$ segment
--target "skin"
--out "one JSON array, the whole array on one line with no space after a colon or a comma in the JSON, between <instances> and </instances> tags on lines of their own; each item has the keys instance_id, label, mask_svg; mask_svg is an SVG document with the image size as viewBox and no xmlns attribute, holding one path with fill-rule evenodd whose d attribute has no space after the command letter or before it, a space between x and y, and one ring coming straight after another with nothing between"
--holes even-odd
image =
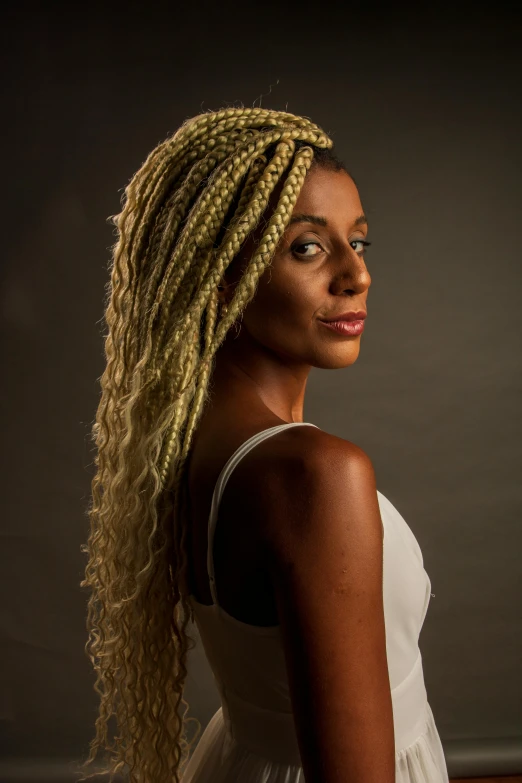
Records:
<instances>
[{"instance_id":1,"label":"skin","mask_svg":"<svg viewBox=\"0 0 522 783\"><path fill-rule=\"evenodd\" d=\"M218 603L223 612L244 623L260 626L280 625L298 740L306 783L395 783L395 755L392 703L388 676L383 599L383 532L372 462L358 446L314 427L292 427L261 442L241 459L229 478L221 500L213 550ZM340 335L323 326L318 319L366 308L371 280L362 252L367 229L357 188L348 173L314 167L308 174L292 214L325 217L327 226L308 221L290 223L237 328L232 328L218 352L208 402L196 432L189 467L190 524L189 529L189 569L192 595L201 603L212 604L207 572L208 521L214 485L226 461L245 440L261 430L283 423L302 422L306 383L311 367L339 370L356 362L362 337ZM227 271L220 295L229 302L239 275L262 231L262 225Z\"/></svg>"},{"instance_id":2,"label":"skin","mask_svg":"<svg viewBox=\"0 0 522 783\"><path fill-rule=\"evenodd\" d=\"M192 551L190 580L193 593L201 603L212 604L206 568L207 526L213 490L220 471L233 452L247 439L261 430L284 423L302 422L306 382L312 366L325 369L342 369L354 363L359 354L362 336L339 336L317 320L354 310L367 310L367 297L371 280L363 254L367 229L360 197L354 182L347 173L314 166L307 175L291 217L302 215L326 218L327 227L311 222L292 222L286 230L268 269L262 274L255 296L218 350L210 383L210 396L200 420L191 449L189 469ZM247 454L233 471L220 504L220 519L215 538L215 572L220 585L220 604L235 617L259 626L277 624L277 609L262 557L259 531L252 525L244 527L244 513L254 492L250 479L256 475L256 460L268 459L274 465L288 456L285 446L303 450L309 442L324 450L325 442L346 442L312 427L296 427L268 439ZM263 233L263 220L225 273L220 292L222 302L229 303L243 270ZM266 219L275 207L283 183L276 188L268 205ZM238 582L245 588L237 591Z\"/></svg>"},{"instance_id":3,"label":"skin","mask_svg":"<svg viewBox=\"0 0 522 783\"><path fill-rule=\"evenodd\" d=\"M332 316L351 310L367 310L367 299L371 278L364 260L364 246L359 242L367 236L367 224L356 220L364 215L358 191L351 177L345 172L315 167L308 173L292 214L327 218L328 226L321 226L309 221L290 223L269 267L262 276L254 299L245 309L239 330L232 329L218 352L213 379L213 404L221 409L224 400L245 406L244 410L266 411L267 419L275 417L283 422L303 422L303 408L306 383L311 367L337 369L349 366L358 358L362 336L341 336L324 327L317 319ZM231 300L238 273L259 235L259 230L233 265L225 281L222 298L225 303Z\"/></svg>"}]
</instances>

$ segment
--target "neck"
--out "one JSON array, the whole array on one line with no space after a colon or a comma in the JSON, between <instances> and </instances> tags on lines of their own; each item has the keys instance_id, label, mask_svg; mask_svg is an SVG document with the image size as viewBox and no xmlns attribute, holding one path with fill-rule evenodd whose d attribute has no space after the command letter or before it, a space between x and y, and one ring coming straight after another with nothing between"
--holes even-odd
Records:
<instances>
[{"instance_id":1,"label":"neck","mask_svg":"<svg viewBox=\"0 0 522 783\"><path fill-rule=\"evenodd\" d=\"M251 413L253 417L270 412L286 422L302 422L305 390L307 380L311 367L281 355L261 344L250 336L243 325L238 334L234 326L229 332L216 354L214 368L211 379L211 396L209 404L213 407L223 405L241 406L238 410Z\"/></svg>"}]
</instances>

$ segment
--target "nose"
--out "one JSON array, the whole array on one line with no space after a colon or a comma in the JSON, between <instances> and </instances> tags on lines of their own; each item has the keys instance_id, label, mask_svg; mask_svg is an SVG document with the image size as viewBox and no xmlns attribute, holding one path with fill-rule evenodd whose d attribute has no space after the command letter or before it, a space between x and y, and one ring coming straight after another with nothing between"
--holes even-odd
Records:
<instances>
[{"instance_id":1,"label":"nose","mask_svg":"<svg viewBox=\"0 0 522 783\"><path fill-rule=\"evenodd\" d=\"M364 293L370 286L372 281L363 257L358 255L352 251L348 251L344 257L342 267L334 283L335 293Z\"/></svg>"}]
</instances>

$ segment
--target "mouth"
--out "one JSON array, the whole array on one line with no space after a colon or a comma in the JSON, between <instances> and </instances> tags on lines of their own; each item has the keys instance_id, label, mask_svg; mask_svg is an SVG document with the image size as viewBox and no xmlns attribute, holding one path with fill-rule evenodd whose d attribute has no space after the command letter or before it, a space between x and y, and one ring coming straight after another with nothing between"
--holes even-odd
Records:
<instances>
[{"instance_id":1,"label":"mouth","mask_svg":"<svg viewBox=\"0 0 522 783\"><path fill-rule=\"evenodd\" d=\"M326 328L339 334L345 336L357 336L363 333L364 327L364 319L349 320L328 321L320 321Z\"/></svg>"},{"instance_id":2,"label":"mouth","mask_svg":"<svg viewBox=\"0 0 522 783\"><path fill-rule=\"evenodd\" d=\"M336 323L345 322L362 321L366 318L367 314L363 309L358 311L352 311L328 318L322 318L318 319L325 323Z\"/></svg>"}]
</instances>

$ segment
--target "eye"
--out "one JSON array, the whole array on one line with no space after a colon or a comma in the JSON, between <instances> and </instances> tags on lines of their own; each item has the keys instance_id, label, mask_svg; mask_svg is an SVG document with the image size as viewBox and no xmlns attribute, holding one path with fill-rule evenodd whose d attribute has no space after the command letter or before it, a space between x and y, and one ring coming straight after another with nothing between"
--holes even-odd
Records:
<instances>
[{"instance_id":1,"label":"eye","mask_svg":"<svg viewBox=\"0 0 522 783\"><path fill-rule=\"evenodd\" d=\"M306 242L304 243L300 243L293 246L292 251L295 255L307 258L311 258L315 256L322 251L322 247L316 242ZM315 252L307 252L308 249L314 247L319 249ZM302 251L303 248L307 250Z\"/></svg>"},{"instance_id":2,"label":"eye","mask_svg":"<svg viewBox=\"0 0 522 783\"><path fill-rule=\"evenodd\" d=\"M363 246L361 250L356 250L356 248L354 248L355 252L359 255L363 255L367 246L371 245L371 242L365 240L359 239L357 239L350 242L350 246L357 245L361 245Z\"/></svg>"}]
</instances>

